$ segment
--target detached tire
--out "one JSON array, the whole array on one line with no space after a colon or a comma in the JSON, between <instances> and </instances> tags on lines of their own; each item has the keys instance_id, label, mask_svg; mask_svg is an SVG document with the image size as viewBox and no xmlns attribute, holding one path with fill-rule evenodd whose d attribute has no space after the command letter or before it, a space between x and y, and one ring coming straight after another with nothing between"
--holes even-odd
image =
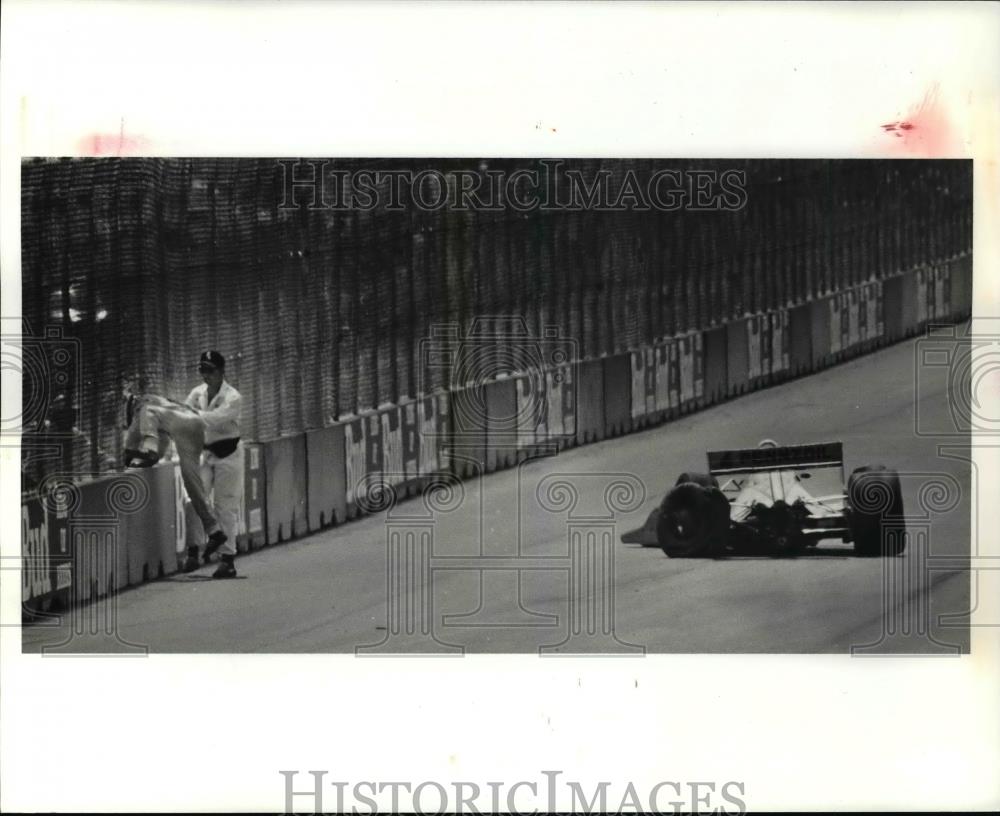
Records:
<instances>
[{"instance_id":1,"label":"detached tire","mask_svg":"<svg viewBox=\"0 0 1000 816\"><path fill-rule=\"evenodd\" d=\"M904 512L900 483L897 472L886 468L882 464L858 468L852 472L847 485L848 507L847 519L852 536L856 555L864 557L893 556L901 555L905 548L905 540L901 530L883 543L885 523L892 521L901 526Z\"/></svg>"},{"instance_id":2,"label":"detached tire","mask_svg":"<svg viewBox=\"0 0 1000 816\"><path fill-rule=\"evenodd\" d=\"M670 491L662 502L657 527L657 539L665 554L670 557L714 557L724 550L729 527L729 503L717 486L706 486L690 480L678 484Z\"/></svg>"}]
</instances>

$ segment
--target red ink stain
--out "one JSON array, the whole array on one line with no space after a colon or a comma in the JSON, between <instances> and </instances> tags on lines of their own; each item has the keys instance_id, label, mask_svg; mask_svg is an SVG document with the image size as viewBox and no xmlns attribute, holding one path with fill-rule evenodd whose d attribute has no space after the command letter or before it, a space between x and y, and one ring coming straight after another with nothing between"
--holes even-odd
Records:
<instances>
[{"instance_id":1,"label":"red ink stain","mask_svg":"<svg viewBox=\"0 0 1000 816\"><path fill-rule=\"evenodd\" d=\"M908 116L904 119L880 125L884 133L891 134L900 141L892 143L893 152L911 156L924 157L942 157L954 155L959 152L959 145L938 93L938 88L935 84L925 95L921 102L912 108Z\"/></svg>"},{"instance_id":2,"label":"red ink stain","mask_svg":"<svg viewBox=\"0 0 1000 816\"><path fill-rule=\"evenodd\" d=\"M118 133L94 133L86 135L77 142L77 150L80 155L94 157L142 155L149 152L152 142L144 136L138 135L126 135L124 128L124 121Z\"/></svg>"},{"instance_id":3,"label":"red ink stain","mask_svg":"<svg viewBox=\"0 0 1000 816\"><path fill-rule=\"evenodd\" d=\"M913 124L907 121L890 123L881 126L886 132L895 132L896 137L902 137L903 133L899 131L906 131L911 130L915 127Z\"/></svg>"}]
</instances>

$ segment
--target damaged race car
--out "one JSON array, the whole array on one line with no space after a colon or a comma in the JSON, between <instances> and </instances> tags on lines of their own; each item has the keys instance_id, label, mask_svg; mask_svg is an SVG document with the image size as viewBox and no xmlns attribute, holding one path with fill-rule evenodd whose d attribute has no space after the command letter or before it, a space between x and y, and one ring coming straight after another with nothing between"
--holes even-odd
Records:
<instances>
[{"instance_id":1,"label":"damaged race car","mask_svg":"<svg viewBox=\"0 0 1000 816\"><path fill-rule=\"evenodd\" d=\"M622 542L660 547L669 557L718 557L728 555L796 555L826 538L853 543L856 556L898 556L905 548L902 493L897 472L878 465L856 468L845 485L841 442L784 446L766 439L756 448L708 452L708 473L683 473L642 527L622 535Z\"/></svg>"}]
</instances>

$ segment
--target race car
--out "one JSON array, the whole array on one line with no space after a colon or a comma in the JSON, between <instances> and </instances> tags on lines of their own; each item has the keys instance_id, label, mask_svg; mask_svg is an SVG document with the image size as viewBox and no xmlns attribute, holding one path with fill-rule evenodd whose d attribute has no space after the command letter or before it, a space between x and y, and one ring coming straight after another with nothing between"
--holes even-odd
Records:
<instances>
[{"instance_id":1,"label":"race car","mask_svg":"<svg viewBox=\"0 0 1000 816\"><path fill-rule=\"evenodd\" d=\"M661 503L649 516L643 527L623 534L622 542L661 547L669 557L713 557L756 554L798 555L824 538L854 543L854 553L860 556L898 556L905 548L902 493L897 472L878 464L854 469L844 488L843 452L841 442L780 446L772 440L763 440L757 448L708 452L708 474L682 473Z\"/></svg>"}]
</instances>

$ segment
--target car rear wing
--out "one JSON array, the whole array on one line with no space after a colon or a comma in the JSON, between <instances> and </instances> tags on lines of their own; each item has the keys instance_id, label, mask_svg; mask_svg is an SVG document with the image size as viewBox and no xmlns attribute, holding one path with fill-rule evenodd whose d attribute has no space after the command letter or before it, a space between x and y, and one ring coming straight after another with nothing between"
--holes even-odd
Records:
<instances>
[{"instance_id":1,"label":"car rear wing","mask_svg":"<svg viewBox=\"0 0 1000 816\"><path fill-rule=\"evenodd\" d=\"M761 447L749 449L716 451L707 453L709 472L713 475L762 471L789 470L801 470L836 467L843 467L842 443L837 442L815 444Z\"/></svg>"}]
</instances>

